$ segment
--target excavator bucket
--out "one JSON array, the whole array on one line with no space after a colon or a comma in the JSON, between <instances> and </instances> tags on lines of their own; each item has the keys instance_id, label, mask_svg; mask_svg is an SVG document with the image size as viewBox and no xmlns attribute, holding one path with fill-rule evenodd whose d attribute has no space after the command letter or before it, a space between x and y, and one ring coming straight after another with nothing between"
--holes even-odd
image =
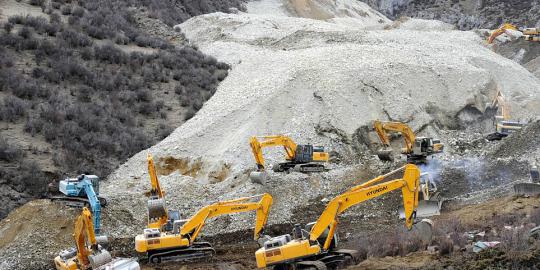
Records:
<instances>
[{"instance_id":1,"label":"excavator bucket","mask_svg":"<svg viewBox=\"0 0 540 270\"><path fill-rule=\"evenodd\" d=\"M268 175L266 171L252 171L249 176L252 182L257 183L264 185L265 185L268 178Z\"/></svg>"},{"instance_id":2,"label":"excavator bucket","mask_svg":"<svg viewBox=\"0 0 540 270\"><path fill-rule=\"evenodd\" d=\"M442 207L442 201L434 200L422 200L418 202L418 206L416 210L416 217L420 218L424 218L434 216L440 215L441 205ZM399 215L400 219L405 219L404 208L401 206L399 209Z\"/></svg>"},{"instance_id":3,"label":"excavator bucket","mask_svg":"<svg viewBox=\"0 0 540 270\"><path fill-rule=\"evenodd\" d=\"M164 199L151 199L153 200L148 200L148 214L150 219L158 218L162 217L166 215L165 203Z\"/></svg>"},{"instance_id":4,"label":"excavator bucket","mask_svg":"<svg viewBox=\"0 0 540 270\"><path fill-rule=\"evenodd\" d=\"M377 156L378 156L380 160L387 161L392 161L394 160L393 153L392 149L381 149L377 151Z\"/></svg>"},{"instance_id":5,"label":"excavator bucket","mask_svg":"<svg viewBox=\"0 0 540 270\"><path fill-rule=\"evenodd\" d=\"M519 183L514 185L514 191L516 195L523 196L535 196L540 195L540 184L538 183Z\"/></svg>"}]
</instances>

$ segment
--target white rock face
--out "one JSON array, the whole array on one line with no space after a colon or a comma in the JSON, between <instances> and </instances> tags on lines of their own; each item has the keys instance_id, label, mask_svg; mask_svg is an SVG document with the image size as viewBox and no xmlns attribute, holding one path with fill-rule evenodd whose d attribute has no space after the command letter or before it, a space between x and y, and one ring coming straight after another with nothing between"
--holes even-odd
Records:
<instances>
[{"instance_id":1,"label":"white rock face","mask_svg":"<svg viewBox=\"0 0 540 270\"><path fill-rule=\"evenodd\" d=\"M416 130L426 127L429 133L436 133L439 127L455 125L462 113L469 118L471 111L481 114L497 90L501 90L511 101L513 118L525 120L540 113L540 84L537 78L521 66L490 51L474 32L450 31L443 23L415 20L395 29L373 31L373 24L357 19L358 10L352 8L349 20L356 20L356 24L336 22L276 15L215 13L196 17L178 26L190 41L198 46L202 51L230 64L230 74L220 85L216 93L195 116L158 144L134 156L109 177L102 190L114 201L109 207L127 209L142 226L145 222L145 191L149 189L146 162L147 150L159 158L169 157L188 160L185 166L198 169L183 175L177 172L161 177L170 204L185 209L189 214L208 202L265 192L273 193L275 200L271 222L276 223L289 221L294 209L320 194L330 194L344 189L341 179L350 171L339 164L334 171L309 177L301 174L274 175L273 182L266 186L250 183L246 172L255 166L248 142L251 135L287 134L299 143L321 145L349 160L354 158L352 140L361 145L370 141L356 137L361 128L370 126L373 119L406 121ZM281 149L268 149L265 156L269 164L283 160ZM229 229L250 227L251 223L235 223L236 215L223 228ZM345 14L343 1L338 1L334 8L324 9L335 14ZM130 230L113 229L113 235L125 233ZM303 1L315 5L325 1Z\"/></svg>"}]
</instances>

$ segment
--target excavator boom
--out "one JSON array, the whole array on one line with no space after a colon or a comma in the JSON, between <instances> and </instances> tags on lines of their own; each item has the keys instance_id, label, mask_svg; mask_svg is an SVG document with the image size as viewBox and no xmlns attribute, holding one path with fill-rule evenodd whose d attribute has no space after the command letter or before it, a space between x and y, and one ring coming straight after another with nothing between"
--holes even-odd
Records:
<instances>
[{"instance_id":1,"label":"excavator boom","mask_svg":"<svg viewBox=\"0 0 540 270\"><path fill-rule=\"evenodd\" d=\"M273 201L272 196L266 193L265 194L246 197L228 201L220 202L207 206L201 209L188 220L182 227L180 231L180 235L185 236L189 236L191 243L193 243L208 219L225 214L238 213L252 211L256 211L256 222L254 234L254 240L258 239L260 234L267 222L269 211ZM261 199L257 202L250 202L251 199L260 197Z\"/></svg>"},{"instance_id":2,"label":"excavator boom","mask_svg":"<svg viewBox=\"0 0 540 270\"><path fill-rule=\"evenodd\" d=\"M510 30L519 31L517 27L511 24L507 23L506 23L498 29L494 30L490 36L488 37L488 41L487 39L488 44L492 44L496 37L500 36L502 34L506 33L507 30Z\"/></svg>"},{"instance_id":3,"label":"excavator boom","mask_svg":"<svg viewBox=\"0 0 540 270\"><path fill-rule=\"evenodd\" d=\"M148 166L148 170L150 178L151 183L150 198L148 201L148 228L162 228L168 222L169 218L169 214L166 208L164 193L161 188L156 172L154 163L152 155L149 152L147 155Z\"/></svg>"}]
</instances>

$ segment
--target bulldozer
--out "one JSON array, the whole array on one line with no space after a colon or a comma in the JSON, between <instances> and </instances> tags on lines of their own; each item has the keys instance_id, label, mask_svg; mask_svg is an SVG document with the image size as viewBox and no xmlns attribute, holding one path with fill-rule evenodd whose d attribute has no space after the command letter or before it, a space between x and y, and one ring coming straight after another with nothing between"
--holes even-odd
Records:
<instances>
[{"instance_id":1,"label":"bulldozer","mask_svg":"<svg viewBox=\"0 0 540 270\"><path fill-rule=\"evenodd\" d=\"M62 251L54 260L55 266L57 270L86 270L90 269L95 270L139 270L140 266L136 260L132 258L117 258L113 259L110 253L101 246L107 242L106 236L96 237L93 226L92 215L88 208L84 207L81 214L76 220L73 237L75 238L76 248L74 248Z\"/></svg>"},{"instance_id":2,"label":"bulldozer","mask_svg":"<svg viewBox=\"0 0 540 270\"><path fill-rule=\"evenodd\" d=\"M487 135L486 139L490 141L500 140L508 136L512 133L522 129L525 124L518 121L511 120L510 113L510 105L506 101L504 96L501 91L497 91L497 92L492 102L486 107L493 109L497 109L497 112L494 118L494 123L495 131Z\"/></svg>"},{"instance_id":3,"label":"bulldozer","mask_svg":"<svg viewBox=\"0 0 540 270\"><path fill-rule=\"evenodd\" d=\"M421 173L420 178L420 187L419 198L416 216L418 218L435 216L440 215L440 211L444 202L440 195L440 191L438 189L436 183L432 179L428 173ZM400 206L399 211L399 215L400 219L404 219L406 217L404 208Z\"/></svg>"},{"instance_id":4,"label":"bulldozer","mask_svg":"<svg viewBox=\"0 0 540 270\"><path fill-rule=\"evenodd\" d=\"M254 234L254 240L258 239L266 223L273 200L271 195L266 193L249 197L245 197L216 203L203 207L189 219L180 219L179 214L176 210L172 216L165 206L165 198L157 177L152 156L148 153L148 166L152 189L150 198L148 202L148 225L142 234L135 236L135 248L137 252L146 256L149 262L157 264L168 261L187 261L198 260L210 257L214 255L215 251L210 243L196 241L201 231L208 219L222 215L254 211L256 212L256 222ZM252 200L260 197L259 201Z\"/></svg>"},{"instance_id":5,"label":"bulldozer","mask_svg":"<svg viewBox=\"0 0 540 270\"><path fill-rule=\"evenodd\" d=\"M399 122L383 122L376 119L373 124L375 130L383 146L383 147L376 152L380 160L387 161L394 161L393 151L390 146L390 141L387 133L388 131L399 132L405 141L405 148L402 149L401 153L406 155L407 163L417 164L426 163L427 161L427 157L437 153L441 153L445 147L440 141L440 140L429 137L417 137L411 128L407 124Z\"/></svg>"},{"instance_id":6,"label":"bulldozer","mask_svg":"<svg viewBox=\"0 0 540 270\"><path fill-rule=\"evenodd\" d=\"M514 185L514 193L519 196L535 196L540 195L540 172L537 163L536 163L531 166L530 171L530 182L520 183Z\"/></svg>"},{"instance_id":7,"label":"bulldozer","mask_svg":"<svg viewBox=\"0 0 540 270\"><path fill-rule=\"evenodd\" d=\"M305 173L316 172L321 172L325 170L323 163L328 162L329 158L329 154L325 152L323 146L314 146L309 144L301 145L296 144L291 138L283 135L274 135L272 136L253 136L250 140L250 144L257 166L257 170L250 173L250 178L253 182L265 184L268 177L266 170L263 154L263 148L274 146L283 146L286 153L286 161L274 165L273 170L277 172L292 171L296 171ZM260 137L263 141L258 141Z\"/></svg>"},{"instance_id":8,"label":"bulldozer","mask_svg":"<svg viewBox=\"0 0 540 270\"><path fill-rule=\"evenodd\" d=\"M420 187L420 171L414 164L408 164L401 168L353 187L329 201L325 209L321 214L316 222L309 223L303 228L298 224L293 227L292 234L287 234L267 239L255 254L258 269L270 267L276 270L289 269L303 269L320 270L345 268L349 265L356 263L359 258L359 251L347 249L338 249L338 240L336 232L339 216L349 208L397 189L401 189L405 211L405 224L408 229L413 229L415 219L418 202L418 195ZM431 223L426 219L422 230L417 232L431 235ZM389 181L389 178L402 172L403 176Z\"/></svg>"}]
</instances>

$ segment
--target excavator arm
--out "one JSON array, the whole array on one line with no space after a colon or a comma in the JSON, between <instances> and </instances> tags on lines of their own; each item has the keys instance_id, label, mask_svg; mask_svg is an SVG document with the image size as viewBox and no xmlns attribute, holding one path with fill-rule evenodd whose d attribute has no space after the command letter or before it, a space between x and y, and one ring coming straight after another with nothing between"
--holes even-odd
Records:
<instances>
[{"instance_id":1,"label":"excavator arm","mask_svg":"<svg viewBox=\"0 0 540 270\"><path fill-rule=\"evenodd\" d=\"M250 144L259 171L265 169L263 153L262 149L266 147L279 146L283 146L286 153L286 159L290 160L294 159L297 146L289 137L282 135L276 135L272 136L262 136L263 141L259 141L257 136L253 136L250 140Z\"/></svg>"},{"instance_id":2,"label":"excavator arm","mask_svg":"<svg viewBox=\"0 0 540 270\"><path fill-rule=\"evenodd\" d=\"M271 195L267 193L261 195L257 195L250 197L246 197L233 200L215 203L201 209L195 214L184 224L180 230L180 235L189 237L190 243L193 243L209 218L227 214L252 211L256 211L256 222L254 234L254 240L258 239L267 222L270 207L271 207L273 200ZM252 198L262 198L257 202L251 202Z\"/></svg>"},{"instance_id":3,"label":"excavator arm","mask_svg":"<svg viewBox=\"0 0 540 270\"><path fill-rule=\"evenodd\" d=\"M150 198L148 201L148 206L149 228L156 228L161 229L167 222L169 218L168 212L165 206L164 192L161 188L156 172L154 163L152 155L149 152L147 155L148 166L148 170L150 178L151 183Z\"/></svg>"},{"instance_id":4,"label":"excavator arm","mask_svg":"<svg viewBox=\"0 0 540 270\"><path fill-rule=\"evenodd\" d=\"M100 233L100 221L101 205L98 197L95 192L91 182L87 181L85 181L81 183L83 183L83 187L88 198L90 206L92 210L93 222L93 229L95 229L95 233L98 234Z\"/></svg>"},{"instance_id":5,"label":"excavator arm","mask_svg":"<svg viewBox=\"0 0 540 270\"><path fill-rule=\"evenodd\" d=\"M330 201L326 208L313 226L310 232L310 241L316 241L329 227L329 232L323 246L323 250L328 250L332 241L333 236L338 223L338 216L349 208L353 206L397 189L401 188L406 217L406 228L412 229L414 218L414 212L418 205L418 196L420 180L420 171L415 165L409 164L399 169L352 188ZM403 177L385 182L379 184L387 177L403 170Z\"/></svg>"},{"instance_id":6,"label":"excavator arm","mask_svg":"<svg viewBox=\"0 0 540 270\"><path fill-rule=\"evenodd\" d=\"M80 265L89 265L89 257L92 253L92 249L97 249L97 244L92 221L92 216L90 211L85 207L75 223L74 234L77 250L77 258ZM87 248L87 243L91 244L91 249Z\"/></svg>"},{"instance_id":7,"label":"excavator arm","mask_svg":"<svg viewBox=\"0 0 540 270\"><path fill-rule=\"evenodd\" d=\"M408 153L412 152L415 140L415 134L413 130L409 126L404 123L398 122L382 122L377 119L374 123L374 128L381 142L384 146L386 148L390 147L390 142L388 136L387 131L400 132L405 142L405 150L404 152Z\"/></svg>"},{"instance_id":8,"label":"excavator arm","mask_svg":"<svg viewBox=\"0 0 540 270\"><path fill-rule=\"evenodd\" d=\"M499 117L502 117L502 120L510 120L510 109L509 105L505 100L504 96L500 90L498 91L497 91L496 95L492 102L491 107L494 108L499 108L501 109L501 113Z\"/></svg>"},{"instance_id":9,"label":"excavator arm","mask_svg":"<svg viewBox=\"0 0 540 270\"><path fill-rule=\"evenodd\" d=\"M511 24L507 23L506 23L498 29L494 30L490 36L488 37L488 41L487 39L488 44L492 44L496 37L500 36L502 34L506 33L507 30L510 30L519 31L517 27Z\"/></svg>"}]
</instances>

